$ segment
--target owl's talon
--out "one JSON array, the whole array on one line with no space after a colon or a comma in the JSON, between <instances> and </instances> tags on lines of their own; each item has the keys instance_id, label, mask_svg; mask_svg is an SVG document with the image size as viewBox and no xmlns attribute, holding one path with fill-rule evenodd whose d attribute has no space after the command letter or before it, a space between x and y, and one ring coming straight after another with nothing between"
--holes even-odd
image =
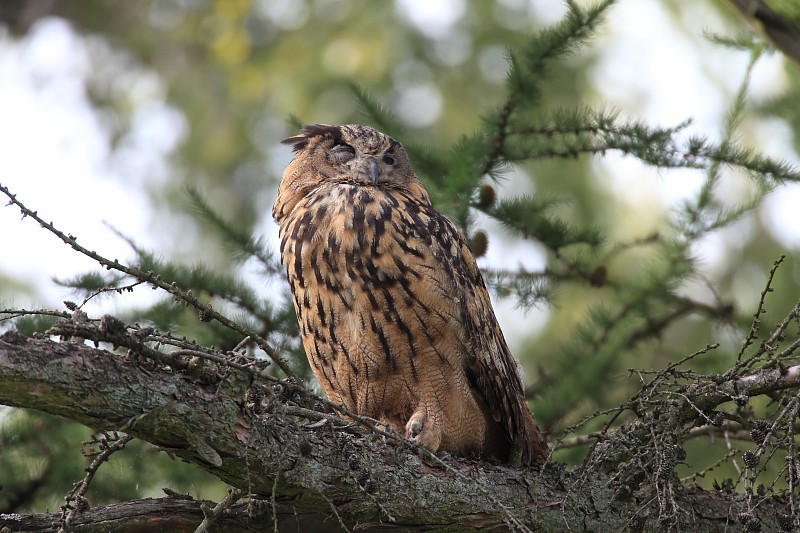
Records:
<instances>
[{"instance_id":1,"label":"owl's talon","mask_svg":"<svg viewBox=\"0 0 800 533\"><path fill-rule=\"evenodd\" d=\"M438 450L441 440L441 429L434 420L427 418L424 412L418 412L409 419L405 427L405 434L407 438L416 444L421 445L434 452Z\"/></svg>"},{"instance_id":2,"label":"owl's talon","mask_svg":"<svg viewBox=\"0 0 800 533\"><path fill-rule=\"evenodd\" d=\"M407 429L407 438L415 441L422 432L424 427L422 422L418 419L414 419L408 424Z\"/></svg>"}]
</instances>

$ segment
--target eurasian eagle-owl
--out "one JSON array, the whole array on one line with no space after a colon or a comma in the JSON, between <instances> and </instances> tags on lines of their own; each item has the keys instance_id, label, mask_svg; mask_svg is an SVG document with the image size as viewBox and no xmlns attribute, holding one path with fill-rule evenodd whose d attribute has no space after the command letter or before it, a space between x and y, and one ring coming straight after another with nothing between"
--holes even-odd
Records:
<instances>
[{"instance_id":1,"label":"eurasian eagle-owl","mask_svg":"<svg viewBox=\"0 0 800 533\"><path fill-rule=\"evenodd\" d=\"M480 271L463 235L451 221L434 209L400 142L365 125L315 125L305 126L301 134L282 141L294 145L295 157L284 172L272 213L280 228L280 257L287 270L304 347L314 373L330 399L359 414L383 421L409 438L431 449L525 463L540 462L548 455L547 445L526 406L520 374L497 322Z\"/></svg>"}]
</instances>

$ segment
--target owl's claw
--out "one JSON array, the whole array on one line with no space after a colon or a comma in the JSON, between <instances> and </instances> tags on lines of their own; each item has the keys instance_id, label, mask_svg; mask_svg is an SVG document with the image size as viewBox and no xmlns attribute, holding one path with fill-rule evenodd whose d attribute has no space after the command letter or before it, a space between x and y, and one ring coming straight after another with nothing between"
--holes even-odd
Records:
<instances>
[{"instance_id":1,"label":"owl's claw","mask_svg":"<svg viewBox=\"0 0 800 533\"><path fill-rule=\"evenodd\" d=\"M418 419L414 419L409 422L406 432L407 436L410 440L417 440L417 438L422 432L424 426L422 422Z\"/></svg>"},{"instance_id":2,"label":"owl's claw","mask_svg":"<svg viewBox=\"0 0 800 533\"><path fill-rule=\"evenodd\" d=\"M424 414L420 413L416 413L409 420L406 425L406 437L413 442L424 446L433 452L438 451L441 441L441 428L430 419L426 418Z\"/></svg>"}]
</instances>

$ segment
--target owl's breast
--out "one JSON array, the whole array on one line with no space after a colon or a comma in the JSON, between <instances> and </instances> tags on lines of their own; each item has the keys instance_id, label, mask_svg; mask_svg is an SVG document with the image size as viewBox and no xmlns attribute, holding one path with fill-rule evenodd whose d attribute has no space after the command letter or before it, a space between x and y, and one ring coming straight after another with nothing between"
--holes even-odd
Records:
<instances>
[{"instance_id":1,"label":"owl's breast","mask_svg":"<svg viewBox=\"0 0 800 533\"><path fill-rule=\"evenodd\" d=\"M411 348L409 338L413 327L401 315L424 299L438 296L436 287L424 292L418 289L419 280L427 276L437 263L433 261L426 215L402 196L386 189L346 184L333 184L313 190L281 223L281 256L288 273L298 313L302 315L309 309L315 312L333 305L337 323L353 329L351 337L372 336L380 346L388 343L377 332L378 327L369 322L392 324L400 331L405 352Z\"/></svg>"},{"instance_id":2,"label":"owl's breast","mask_svg":"<svg viewBox=\"0 0 800 533\"><path fill-rule=\"evenodd\" d=\"M281 228L281 252L284 263L292 276L293 269L297 280L304 282L312 277L318 283L330 289L340 289L351 285L382 284L397 278L401 273L397 263L390 253L409 237L398 231L396 223L398 199L378 188L344 184L338 184L331 187L321 188L308 196L284 221Z\"/></svg>"}]
</instances>

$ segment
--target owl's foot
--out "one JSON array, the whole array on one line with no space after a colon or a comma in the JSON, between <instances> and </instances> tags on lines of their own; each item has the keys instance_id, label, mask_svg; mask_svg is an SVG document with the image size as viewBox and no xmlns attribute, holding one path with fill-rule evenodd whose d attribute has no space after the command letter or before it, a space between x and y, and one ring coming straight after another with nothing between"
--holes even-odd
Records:
<instances>
[{"instance_id":1,"label":"owl's foot","mask_svg":"<svg viewBox=\"0 0 800 533\"><path fill-rule=\"evenodd\" d=\"M406 437L413 442L424 446L433 452L438 451L441 441L441 428L432 420L428 418L424 412L416 412L409 420L406 425Z\"/></svg>"},{"instance_id":2,"label":"owl's foot","mask_svg":"<svg viewBox=\"0 0 800 533\"><path fill-rule=\"evenodd\" d=\"M415 439L422 431L423 427L423 423L418 419L412 419L407 426L406 434L407 438L411 439Z\"/></svg>"}]
</instances>

